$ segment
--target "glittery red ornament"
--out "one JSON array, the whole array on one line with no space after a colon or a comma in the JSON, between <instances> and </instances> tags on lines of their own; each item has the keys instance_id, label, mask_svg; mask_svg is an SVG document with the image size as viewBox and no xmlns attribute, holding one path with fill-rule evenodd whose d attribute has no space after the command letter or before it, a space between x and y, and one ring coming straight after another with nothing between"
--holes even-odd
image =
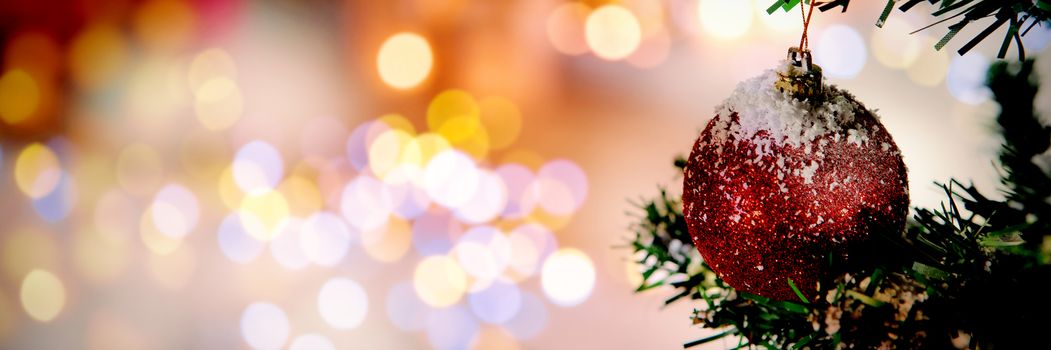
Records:
<instances>
[{"instance_id":1,"label":"glittery red ornament","mask_svg":"<svg viewBox=\"0 0 1051 350\"><path fill-rule=\"evenodd\" d=\"M849 252L864 248L876 234L896 234L903 230L908 209L907 173L898 148L876 116L846 92L832 86L821 88L821 95L803 101L773 87L786 66L769 72L740 84L697 139L684 173L683 210L693 241L708 265L728 284L741 291L781 300L798 299L788 283L789 278L812 301L817 283L829 270L829 254L849 260Z\"/></svg>"}]
</instances>

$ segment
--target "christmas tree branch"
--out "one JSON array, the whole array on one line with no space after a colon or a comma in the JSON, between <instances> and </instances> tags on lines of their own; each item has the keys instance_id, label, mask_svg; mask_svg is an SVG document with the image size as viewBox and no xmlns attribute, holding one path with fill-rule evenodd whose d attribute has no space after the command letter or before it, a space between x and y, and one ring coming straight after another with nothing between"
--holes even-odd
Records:
<instances>
[{"instance_id":1,"label":"christmas tree branch","mask_svg":"<svg viewBox=\"0 0 1051 350\"><path fill-rule=\"evenodd\" d=\"M962 46L957 52L962 55L967 53L991 34L1005 25L1009 25L997 57L1003 59L1013 41L1018 49L1019 60L1025 61L1025 53L1021 38L1037 25L1051 25L1051 0L926 0L933 7L931 16L937 19L935 22L916 31L917 32L954 19L961 18L949 27L947 32L935 45L935 50L940 50L966 26L989 17L994 17L993 22ZM767 10L770 15L778 10L791 11L797 4L810 2L799 0L775 0ZM835 0L816 3L822 12L841 7L842 12L846 11L851 0ZM888 0L876 23L876 27L882 27L886 22L898 0ZM909 0L898 7L899 12L907 12L925 0ZM1025 31L1026 22L1030 22Z\"/></svg>"}]
</instances>

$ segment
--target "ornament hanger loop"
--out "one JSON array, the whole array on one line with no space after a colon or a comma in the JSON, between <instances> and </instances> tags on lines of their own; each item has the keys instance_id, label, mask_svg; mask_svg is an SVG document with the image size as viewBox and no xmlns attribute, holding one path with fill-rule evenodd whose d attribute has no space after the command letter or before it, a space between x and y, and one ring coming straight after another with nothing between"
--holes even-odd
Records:
<instances>
[{"instance_id":1,"label":"ornament hanger loop","mask_svg":"<svg viewBox=\"0 0 1051 350\"><path fill-rule=\"evenodd\" d=\"M803 68L807 71L814 71L814 66L812 60L812 55L809 49L803 49L796 47L789 48L787 58L794 66Z\"/></svg>"},{"instance_id":2,"label":"ornament hanger loop","mask_svg":"<svg viewBox=\"0 0 1051 350\"><path fill-rule=\"evenodd\" d=\"M793 47L788 49L787 61L781 68L777 70L778 78L774 84L776 89L791 95L796 99L817 102L823 101L825 92L822 80L822 69L817 65L813 64L811 52L808 50Z\"/></svg>"},{"instance_id":3,"label":"ornament hanger loop","mask_svg":"<svg viewBox=\"0 0 1051 350\"><path fill-rule=\"evenodd\" d=\"M803 29L799 45L799 49L803 51L808 51L808 29L812 16L816 0L809 0L809 10L807 10L807 6L800 4L803 25Z\"/></svg>"}]
</instances>

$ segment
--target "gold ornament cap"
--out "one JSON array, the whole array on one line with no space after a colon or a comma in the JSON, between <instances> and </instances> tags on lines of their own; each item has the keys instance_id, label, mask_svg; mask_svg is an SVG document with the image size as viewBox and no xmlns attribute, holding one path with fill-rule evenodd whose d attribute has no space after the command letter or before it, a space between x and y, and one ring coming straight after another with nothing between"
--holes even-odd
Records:
<instances>
[{"instance_id":1,"label":"gold ornament cap","mask_svg":"<svg viewBox=\"0 0 1051 350\"><path fill-rule=\"evenodd\" d=\"M822 81L822 71L820 67L812 62L812 56L810 51L805 49L802 50L797 47L791 47L788 51L787 60L776 72L779 78L774 84L776 89L789 94L795 98L800 100L819 101L823 100L825 93Z\"/></svg>"}]
</instances>

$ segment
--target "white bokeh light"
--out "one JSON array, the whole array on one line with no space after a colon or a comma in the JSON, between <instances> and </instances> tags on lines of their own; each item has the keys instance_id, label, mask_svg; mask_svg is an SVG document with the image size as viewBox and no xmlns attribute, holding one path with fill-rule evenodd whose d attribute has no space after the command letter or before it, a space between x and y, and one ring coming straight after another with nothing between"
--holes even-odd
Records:
<instances>
[{"instance_id":1,"label":"white bokeh light","mask_svg":"<svg viewBox=\"0 0 1051 350\"><path fill-rule=\"evenodd\" d=\"M336 347L330 339L319 334L313 333L309 333L298 336L294 338L289 347L289 350L336 350Z\"/></svg>"},{"instance_id":2,"label":"white bokeh light","mask_svg":"<svg viewBox=\"0 0 1051 350\"><path fill-rule=\"evenodd\" d=\"M251 219L242 218L240 214L231 214L226 216L220 224L218 235L218 241L222 252L226 257L235 262L246 264L256 259L262 252L265 247L264 244L252 236L243 224L246 221L250 221Z\"/></svg>"},{"instance_id":3,"label":"white bokeh light","mask_svg":"<svg viewBox=\"0 0 1051 350\"><path fill-rule=\"evenodd\" d=\"M427 194L425 189L416 186L411 183L395 183L393 184L388 182L387 185L394 199L393 215L408 220L412 220L423 214L431 204L431 199Z\"/></svg>"},{"instance_id":4,"label":"white bokeh light","mask_svg":"<svg viewBox=\"0 0 1051 350\"><path fill-rule=\"evenodd\" d=\"M326 323L337 329L353 329L358 327L364 320L368 310L368 301L366 292L358 283L346 278L332 278L323 285L318 295L317 306L320 314Z\"/></svg>"},{"instance_id":5,"label":"white bokeh light","mask_svg":"<svg viewBox=\"0 0 1051 350\"><path fill-rule=\"evenodd\" d=\"M468 202L456 210L457 217L467 224L479 224L491 221L504 211L508 199L507 192L507 188L500 176L492 172L485 170L479 171L479 178L478 189Z\"/></svg>"},{"instance_id":6,"label":"white bokeh light","mask_svg":"<svg viewBox=\"0 0 1051 350\"><path fill-rule=\"evenodd\" d=\"M740 37L747 33L752 23L753 15L750 1L740 0L700 0L697 11L701 25L705 32L714 37L720 39L732 39Z\"/></svg>"},{"instance_id":7,"label":"white bokeh light","mask_svg":"<svg viewBox=\"0 0 1051 350\"><path fill-rule=\"evenodd\" d=\"M563 216L570 215L577 209L578 205L574 197L571 189L564 183L552 178L546 177L537 177L527 188L523 197L523 207L536 207L538 206L548 213Z\"/></svg>"},{"instance_id":8,"label":"white bokeh light","mask_svg":"<svg viewBox=\"0 0 1051 350\"><path fill-rule=\"evenodd\" d=\"M425 171L424 182L427 193L436 203L451 209L458 208L468 202L475 194L478 188L479 174L475 162L467 155L457 150L446 150L434 156L427 165Z\"/></svg>"},{"instance_id":9,"label":"white bokeh light","mask_svg":"<svg viewBox=\"0 0 1051 350\"><path fill-rule=\"evenodd\" d=\"M503 218L510 219L518 219L526 216L531 213L534 208L526 205L536 205L535 201L524 201L527 190L534 181L535 176L530 169L522 165L513 163L500 166L495 172L501 177L508 191L508 200L502 215Z\"/></svg>"},{"instance_id":10,"label":"white bokeh light","mask_svg":"<svg viewBox=\"0 0 1051 350\"><path fill-rule=\"evenodd\" d=\"M595 272L593 264L586 254L578 250L570 248L564 248L550 255L543 264L541 275L542 288L545 294L552 303L565 307L574 306L583 302L590 296L595 284Z\"/></svg>"},{"instance_id":11,"label":"white bokeh light","mask_svg":"<svg viewBox=\"0 0 1051 350\"><path fill-rule=\"evenodd\" d=\"M502 324L512 319L519 311L521 307L521 293L517 285L511 282L498 280L492 283L486 288L468 296L468 303L473 313L481 320L488 323L497 324Z\"/></svg>"},{"instance_id":12,"label":"white bokeh light","mask_svg":"<svg viewBox=\"0 0 1051 350\"><path fill-rule=\"evenodd\" d=\"M504 323L500 326L506 329L518 340L522 341L534 338L540 334L544 329L548 321L548 314L547 307L543 301L532 293L528 291L521 291L520 299L521 297L519 312L509 320Z\"/></svg>"},{"instance_id":13,"label":"white bokeh light","mask_svg":"<svg viewBox=\"0 0 1051 350\"><path fill-rule=\"evenodd\" d=\"M507 236L494 227L480 226L468 230L460 239L454 249L457 260L464 271L475 279L473 284L468 288L472 291L483 289L504 272L511 260L511 246Z\"/></svg>"},{"instance_id":14,"label":"white bokeh light","mask_svg":"<svg viewBox=\"0 0 1051 350\"><path fill-rule=\"evenodd\" d=\"M257 194L264 193L274 188L281 180L284 174L284 164L280 153L274 146L262 141L252 141L242 146L235 155L233 166L233 176L236 184L244 193Z\"/></svg>"},{"instance_id":15,"label":"white bokeh light","mask_svg":"<svg viewBox=\"0 0 1051 350\"><path fill-rule=\"evenodd\" d=\"M350 224L362 231L374 230L383 227L387 222L394 208L394 196L385 184L370 176L362 175L349 182L341 193L340 209L343 216Z\"/></svg>"},{"instance_id":16,"label":"white bokeh light","mask_svg":"<svg viewBox=\"0 0 1051 350\"><path fill-rule=\"evenodd\" d=\"M826 28L817 36L817 40L813 41L814 60L823 70L825 76L831 78L853 78L859 74L866 64L867 58L867 49L862 37L853 27L837 24Z\"/></svg>"},{"instance_id":17,"label":"white bokeh light","mask_svg":"<svg viewBox=\"0 0 1051 350\"><path fill-rule=\"evenodd\" d=\"M985 84L988 68L990 64L990 60L980 53L972 51L967 54L962 56L954 55L951 60L946 78L946 84L951 95L961 102L971 105L977 105L989 99L991 93Z\"/></svg>"},{"instance_id":18,"label":"white bokeh light","mask_svg":"<svg viewBox=\"0 0 1051 350\"><path fill-rule=\"evenodd\" d=\"M303 220L296 218L289 218L282 221L278 226L276 230L277 234L270 242L270 253L278 264L289 270L299 270L307 266L310 262L304 253L300 244L300 236Z\"/></svg>"},{"instance_id":19,"label":"white bokeh light","mask_svg":"<svg viewBox=\"0 0 1051 350\"><path fill-rule=\"evenodd\" d=\"M442 350L463 349L469 349L479 330L479 326L478 322L468 310L462 305L456 305L450 307L439 309L429 314L426 329L428 342L436 349Z\"/></svg>"},{"instance_id":20,"label":"white bokeh light","mask_svg":"<svg viewBox=\"0 0 1051 350\"><path fill-rule=\"evenodd\" d=\"M274 349L280 349L285 343L289 335L290 329L290 325L286 313L276 305L268 303L253 303L244 310L241 317L240 326L242 336L249 346L255 349L265 350Z\"/></svg>"},{"instance_id":21,"label":"white bokeh light","mask_svg":"<svg viewBox=\"0 0 1051 350\"><path fill-rule=\"evenodd\" d=\"M590 12L585 21L585 41L597 57L608 60L619 60L627 57L637 50L642 38L642 34L640 24L635 14L625 7L616 4L602 5Z\"/></svg>"},{"instance_id":22,"label":"white bokeh light","mask_svg":"<svg viewBox=\"0 0 1051 350\"><path fill-rule=\"evenodd\" d=\"M173 238L182 238L196 227L199 218L200 210L196 196L184 186L177 184L169 184L156 193L150 210L154 224L159 232Z\"/></svg>"},{"instance_id":23,"label":"white bokeh light","mask_svg":"<svg viewBox=\"0 0 1051 350\"><path fill-rule=\"evenodd\" d=\"M300 231L300 246L303 252L310 261L321 266L333 266L343 259L349 249L350 245L357 240L359 234L346 225L340 217L328 212L320 212L309 217L303 224Z\"/></svg>"}]
</instances>

